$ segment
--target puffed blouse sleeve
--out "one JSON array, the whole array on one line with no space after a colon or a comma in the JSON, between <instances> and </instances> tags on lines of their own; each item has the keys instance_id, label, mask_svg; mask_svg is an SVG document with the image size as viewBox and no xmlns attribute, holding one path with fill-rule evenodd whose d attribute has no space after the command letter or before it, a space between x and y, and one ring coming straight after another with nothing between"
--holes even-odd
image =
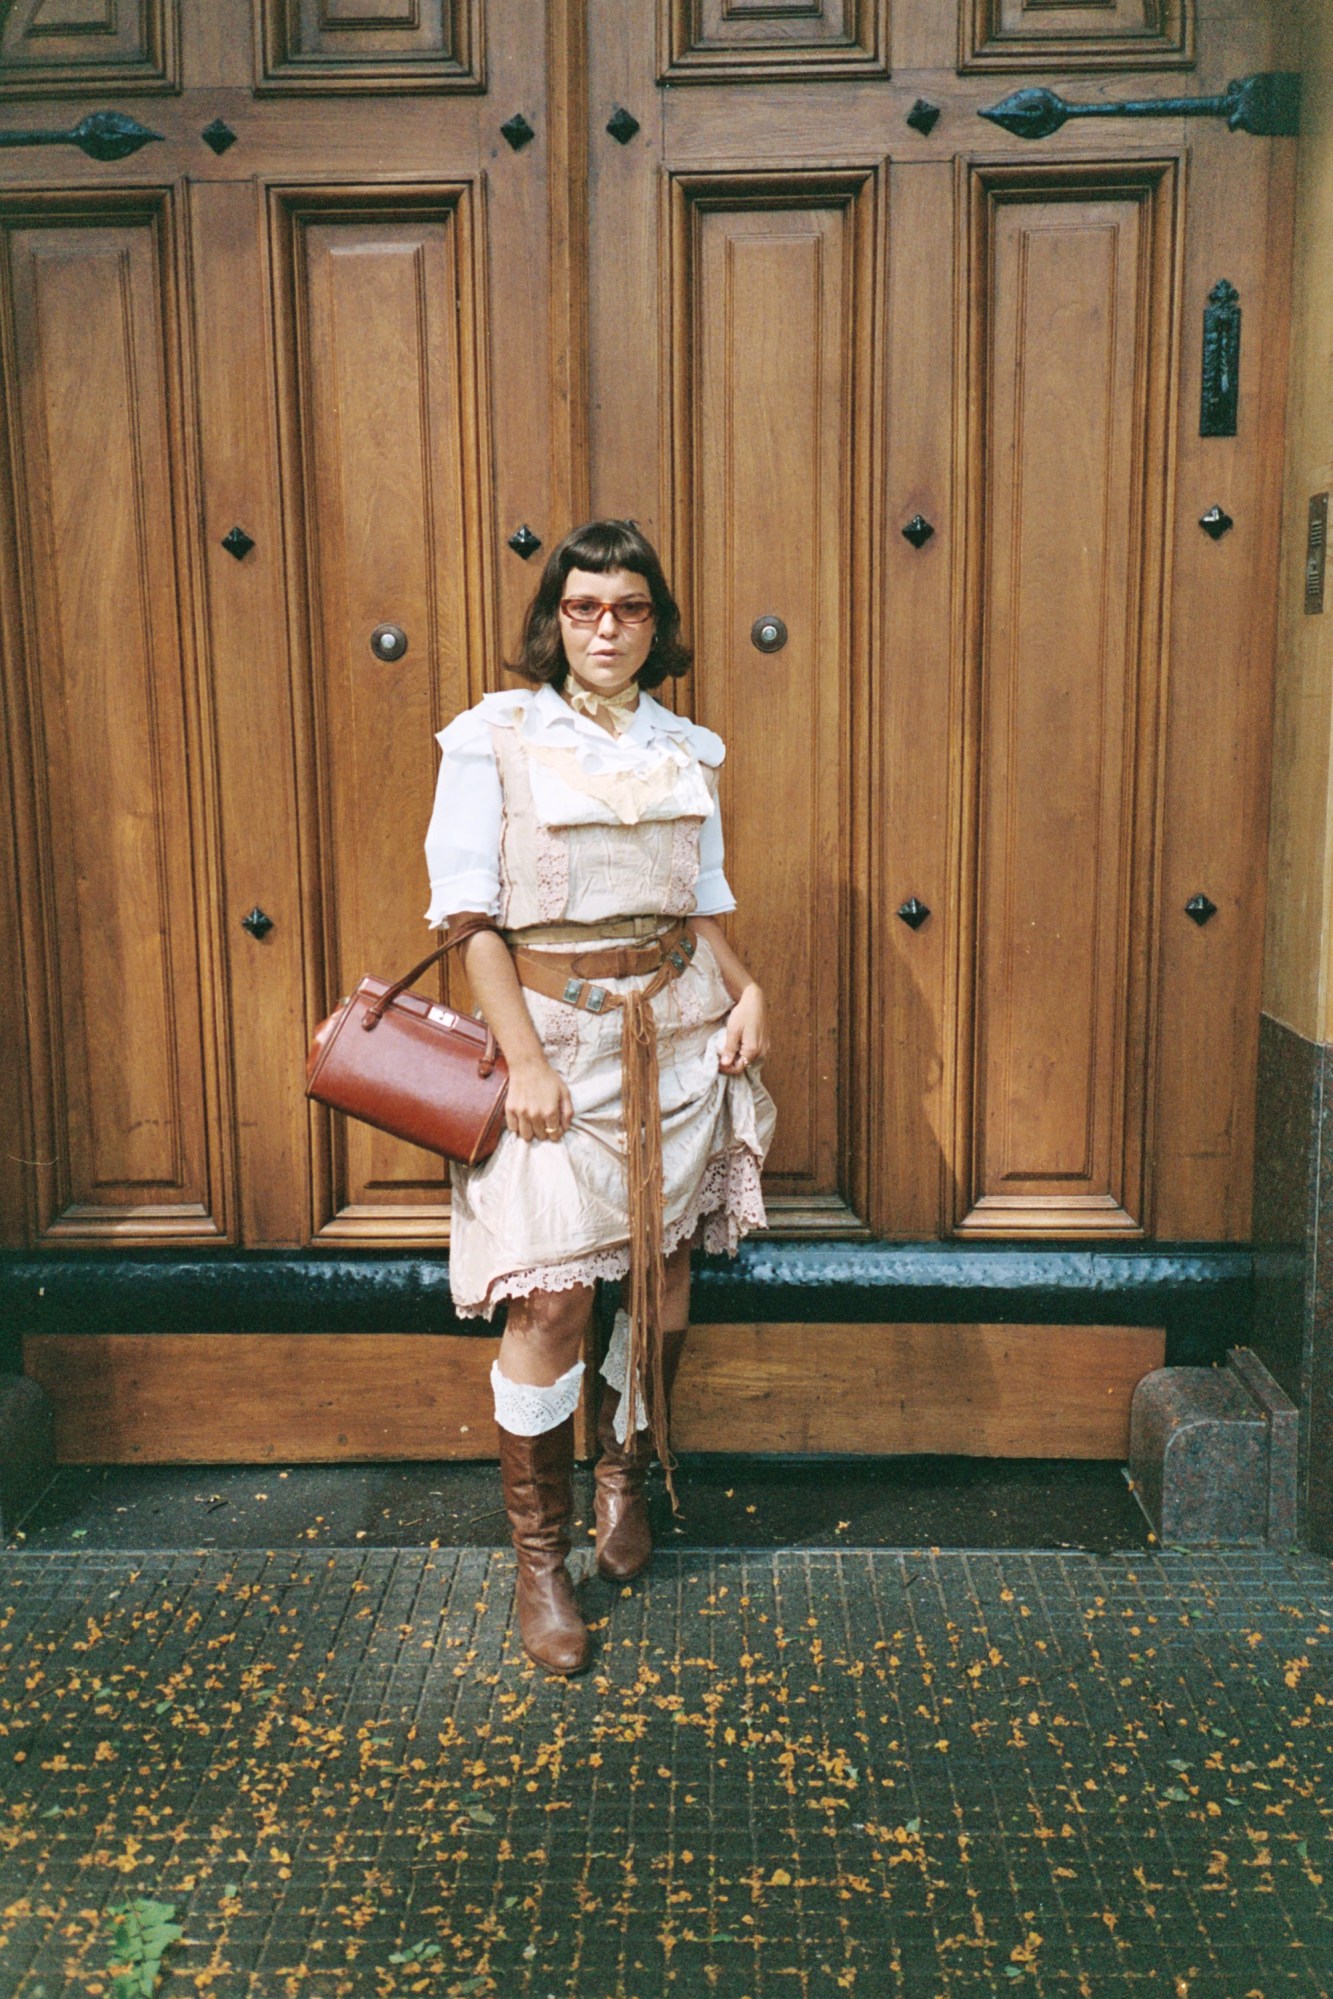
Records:
<instances>
[{"instance_id":1,"label":"puffed blouse sleeve","mask_svg":"<svg viewBox=\"0 0 1333 1999\"><path fill-rule=\"evenodd\" d=\"M442 752L433 809L424 845L432 895L425 922L438 927L449 916L466 910L500 916L499 850L502 825L502 789L488 723L477 709L465 711L436 736Z\"/></svg>"},{"instance_id":2,"label":"puffed blouse sleeve","mask_svg":"<svg viewBox=\"0 0 1333 1999\"><path fill-rule=\"evenodd\" d=\"M701 822L699 848L700 867L695 887L695 914L709 916L724 914L736 909L736 901L724 872L724 844L720 803L718 799L718 772L726 753L720 737L699 725L690 723L688 727L691 743L704 769L709 790L713 800L713 812Z\"/></svg>"}]
</instances>

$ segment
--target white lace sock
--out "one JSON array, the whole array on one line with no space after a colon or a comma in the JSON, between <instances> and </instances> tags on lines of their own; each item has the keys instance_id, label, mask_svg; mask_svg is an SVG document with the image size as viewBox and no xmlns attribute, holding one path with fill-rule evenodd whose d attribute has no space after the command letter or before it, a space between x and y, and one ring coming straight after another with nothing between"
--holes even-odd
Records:
<instances>
[{"instance_id":1,"label":"white lace sock","mask_svg":"<svg viewBox=\"0 0 1333 1999\"><path fill-rule=\"evenodd\" d=\"M616 1440L623 1446L628 1436L628 1414L627 1391L629 1356L629 1314L622 1308L617 1311L611 1341L600 1371L609 1386L617 1391L620 1397L613 1423ZM641 1379L638 1379L636 1396L636 1431L649 1428Z\"/></svg>"},{"instance_id":2,"label":"white lace sock","mask_svg":"<svg viewBox=\"0 0 1333 1999\"><path fill-rule=\"evenodd\" d=\"M512 1434L530 1436L543 1434L561 1424L577 1407L585 1363L580 1359L552 1384L515 1383L501 1373L498 1360L493 1361L490 1376L495 1398L495 1418L498 1425Z\"/></svg>"}]
</instances>

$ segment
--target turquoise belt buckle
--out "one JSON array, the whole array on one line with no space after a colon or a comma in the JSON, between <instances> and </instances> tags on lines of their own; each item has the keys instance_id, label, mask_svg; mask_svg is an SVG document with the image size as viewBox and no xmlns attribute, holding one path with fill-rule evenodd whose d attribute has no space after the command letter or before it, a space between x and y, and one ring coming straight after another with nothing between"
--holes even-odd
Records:
<instances>
[{"instance_id":1,"label":"turquoise belt buckle","mask_svg":"<svg viewBox=\"0 0 1333 1999\"><path fill-rule=\"evenodd\" d=\"M580 980L572 978L567 981L562 997L565 1003L572 1005L578 1005L583 988Z\"/></svg>"},{"instance_id":2,"label":"turquoise belt buckle","mask_svg":"<svg viewBox=\"0 0 1333 1999\"><path fill-rule=\"evenodd\" d=\"M688 961L680 949L674 949L669 955L669 962L679 972L684 970Z\"/></svg>"},{"instance_id":3,"label":"turquoise belt buckle","mask_svg":"<svg viewBox=\"0 0 1333 1999\"><path fill-rule=\"evenodd\" d=\"M588 988L585 1005L588 1011L599 1012L604 1009L607 997L606 990L599 986L593 985Z\"/></svg>"}]
</instances>

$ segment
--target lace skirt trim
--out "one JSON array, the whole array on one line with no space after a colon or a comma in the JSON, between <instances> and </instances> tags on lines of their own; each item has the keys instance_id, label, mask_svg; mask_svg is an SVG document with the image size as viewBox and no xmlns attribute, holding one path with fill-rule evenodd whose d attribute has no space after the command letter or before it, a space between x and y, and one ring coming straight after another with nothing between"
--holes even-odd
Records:
<instances>
[{"instance_id":1,"label":"lace skirt trim","mask_svg":"<svg viewBox=\"0 0 1333 1999\"><path fill-rule=\"evenodd\" d=\"M742 1236L766 1226L767 1219L762 1197L759 1161L748 1148L741 1146L710 1159L695 1196L685 1214L664 1230L664 1255L669 1255L704 1222L702 1247L706 1253L735 1255ZM496 1305L504 1299L526 1297L537 1291L558 1292L626 1276L629 1266L628 1244L588 1252L553 1264L531 1266L497 1277L483 1301L454 1301L458 1316L491 1319Z\"/></svg>"}]
</instances>

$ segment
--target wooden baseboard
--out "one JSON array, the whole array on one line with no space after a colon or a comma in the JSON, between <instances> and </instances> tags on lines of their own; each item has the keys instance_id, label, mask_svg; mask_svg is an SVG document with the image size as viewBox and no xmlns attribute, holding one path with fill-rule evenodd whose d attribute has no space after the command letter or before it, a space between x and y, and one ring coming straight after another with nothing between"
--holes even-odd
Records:
<instances>
[{"instance_id":1,"label":"wooden baseboard","mask_svg":"<svg viewBox=\"0 0 1333 1999\"><path fill-rule=\"evenodd\" d=\"M753 1324L708 1326L693 1330L675 1396L672 1433L680 1449L885 1454L931 1453L1003 1457L1122 1459L1128 1455L1130 1399L1138 1379L1164 1363L1165 1332L1146 1328L1036 1325L934 1324L858 1325Z\"/></svg>"},{"instance_id":2,"label":"wooden baseboard","mask_svg":"<svg viewBox=\"0 0 1333 1999\"><path fill-rule=\"evenodd\" d=\"M921 1452L1003 1457L1126 1458L1130 1397L1139 1378L1164 1362L1163 1332L1132 1327L785 1324L703 1325L692 1329L676 1390L672 1439L682 1451L895 1454ZM291 1462L491 1459L496 1451L489 1371L499 1340L454 1334L30 1334L24 1341L24 1370L43 1386L54 1405L57 1461L64 1463ZM576 1448L584 1458L593 1450L592 1420L586 1393L576 1423Z\"/></svg>"}]
</instances>

